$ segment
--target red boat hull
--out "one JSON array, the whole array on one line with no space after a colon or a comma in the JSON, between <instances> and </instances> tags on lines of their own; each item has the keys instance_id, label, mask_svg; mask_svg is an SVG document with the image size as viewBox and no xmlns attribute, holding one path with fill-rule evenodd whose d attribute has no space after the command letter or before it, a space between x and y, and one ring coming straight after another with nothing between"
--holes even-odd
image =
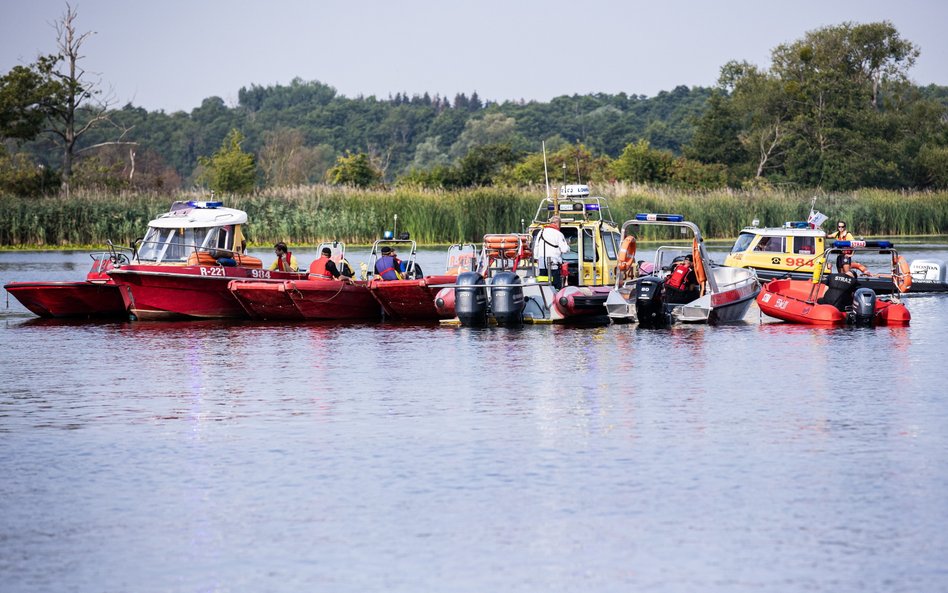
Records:
<instances>
[{"instance_id":1,"label":"red boat hull","mask_svg":"<svg viewBox=\"0 0 948 593\"><path fill-rule=\"evenodd\" d=\"M251 318L273 320L378 320L381 316L381 308L368 289L365 282L349 282L321 279L274 282L254 280L230 282L229 289Z\"/></svg>"},{"instance_id":2,"label":"red boat hull","mask_svg":"<svg viewBox=\"0 0 948 593\"><path fill-rule=\"evenodd\" d=\"M368 288L381 307L386 317L396 320L410 320L419 321L426 320L435 321L447 317L435 307L434 299L440 289L438 285L453 284L457 281L457 277L453 275L432 275L421 279L411 280L371 280L368 284Z\"/></svg>"},{"instance_id":3,"label":"red boat hull","mask_svg":"<svg viewBox=\"0 0 948 593\"><path fill-rule=\"evenodd\" d=\"M117 285L112 282L84 282L16 282L7 284L3 287L29 310L40 317L55 318L113 317L119 318L129 316Z\"/></svg>"},{"instance_id":4,"label":"red boat hull","mask_svg":"<svg viewBox=\"0 0 948 593\"><path fill-rule=\"evenodd\" d=\"M292 280L305 278L307 274L270 271L257 268L206 266L129 265L111 270L109 274L119 286L122 298L129 312L139 320L164 320L190 318L249 318L248 313L227 286L231 281L255 278L262 280Z\"/></svg>"},{"instance_id":5,"label":"red boat hull","mask_svg":"<svg viewBox=\"0 0 948 593\"><path fill-rule=\"evenodd\" d=\"M554 297L552 305L551 319L567 321L577 319L607 315L605 304L611 288L607 286L586 287L566 286L558 291Z\"/></svg>"},{"instance_id":6,"label":"red boat hull","mask_svg":"<svg viewBox=\"0 0 948 593\"><path fill-rule=\"evenodd\" d=\"M756 299L763 314L792 323L826 326L846 325L847 321L847 314L831 305L816 302L826 291L827 287L822 284L815 284L808 280L777 279L766 283ZM873 325L909 325L911 317L910 313L904 305L876 298Z\"/></svg>"}]
</instances>

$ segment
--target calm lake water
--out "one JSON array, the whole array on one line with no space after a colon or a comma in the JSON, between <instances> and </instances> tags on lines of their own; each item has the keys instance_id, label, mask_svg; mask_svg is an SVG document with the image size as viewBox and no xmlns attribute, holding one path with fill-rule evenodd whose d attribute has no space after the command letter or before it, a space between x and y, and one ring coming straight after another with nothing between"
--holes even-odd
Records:
<instances>
[{"instance_id":1,"label":"calm lake water","mask_svg":"<svg viewBox=\"0 0 948 593\"><path fill-rule=\"evenodd\" d=\"M946 386L948 295L906 298L913 317L910 327L819 329L753 320L726 327L683 326L649 332L629 326L582 328L546 326L485 330L385 323L356 325L231 322L70 322L37 320L11 297L0 311L0 586L2 592L412 592L567 591L948 592L948 390ZM0 253L0 281L80 279L92 263L86 253ZM906 256L948 260L944 243L902 249ZM429 274L442 266L440 252L424 251L419 261ZM307 265L316 252L296 252Z\"/></svg>"}]
</instances>

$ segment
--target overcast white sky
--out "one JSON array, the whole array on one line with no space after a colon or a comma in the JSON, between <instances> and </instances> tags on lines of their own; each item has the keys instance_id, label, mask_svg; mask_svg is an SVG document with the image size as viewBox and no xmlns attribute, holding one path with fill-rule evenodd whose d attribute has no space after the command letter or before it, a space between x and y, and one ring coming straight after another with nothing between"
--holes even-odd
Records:
<instances>
[{"instance_id":1,"label":"overcast white sky","mask_svg":"<svg viewBox=\"0 0 948 593\"><path fill-rule=\"evenodd\" d=\"M764 2L760 0L581 0L482 0L478 2L412 0L270 0L266 2L230 0L73 0L79 32L95 31L83 46L86 70L99 74L116 107L129 102L149 110L190 111L208 97L218 96L235 106L240 87L289 83L294 77L326 83L347 97L429 93L448 97L476 91L482 100L548 100L561 95L622 92L651 96L679 85L708 87L715 83L721 66L734 58L768 68L770 52L777 44L798 40L808 31L829 25L891 21L903 37L916 44L923 53L909 75L918 84L948 85L948 3L943 0L797 0L793 2ZM0 10L0 74L56 50L54 23L66 10L62 0L3 0Z\"/></svg>"}]
</instances>

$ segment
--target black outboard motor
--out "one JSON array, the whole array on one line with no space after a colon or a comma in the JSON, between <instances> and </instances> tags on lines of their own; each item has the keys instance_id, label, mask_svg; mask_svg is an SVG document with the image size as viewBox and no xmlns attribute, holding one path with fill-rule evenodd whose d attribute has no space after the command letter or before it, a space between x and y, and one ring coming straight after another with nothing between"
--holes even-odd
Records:
<instances>
[{"instance_id":1,"label":"black outboard motor","mask_svg":"<svg viewBox=\"0 0 948 593\"><path fill-rule=\"evenodd\" d=\"M863 326L867 326L872 325L875 315L876 293L871 289L863 287L856 290L853 297L851 317L851 321L854 325Z\"/></svg>"},{"instance_id":2,"label":"black outboard motor","mask_svg":"<svg viewBox=\"0 0 948 593\"><path fill-rule=\"evenodd\" d=\"M523 324L523 312L525 304L522 283L520 277L512 272L500 272L494 276L490 286L491 299L490 307L497 324L503 326L513 326Z\"/></svg>"},{"instance_id":3,"label":"black outboard motor","mask_svg":"<svg viewBox=\"0 0 948 593\"><path fill-rule=\"evenodd\" d=\"M458 275L455 290L455 312L461 324L466 327L474 326L478 327L487 326L487 297L485 281L481 275L475 272L465 272Z\"/></svg>"},{"instance_id":4,"label":"black outboard motor","mask_svg":"<svg viewBox=\"0 0 948 593\"><path fill-rule=\"evenodd\" d=\"M820 304L829 304L844 312L852 303L852 296L857 287L857 279L851 276L842 274L829 274L823 281L828 287L825 293L817 302Z\"/></svg>"},{"instance_id":5,"label":"black outboard motor","mask_svg":"<svg viewBox=\"0 0 948 593\"><path fill-rule=\"evenodd\" d=\"M636 294L635 307L639 326L648 328L665 327L671 325L671 316L666 312L664 300L664 284L661 278L654 276L647 276L639 279Z\"/></svg>"}]
</instances>

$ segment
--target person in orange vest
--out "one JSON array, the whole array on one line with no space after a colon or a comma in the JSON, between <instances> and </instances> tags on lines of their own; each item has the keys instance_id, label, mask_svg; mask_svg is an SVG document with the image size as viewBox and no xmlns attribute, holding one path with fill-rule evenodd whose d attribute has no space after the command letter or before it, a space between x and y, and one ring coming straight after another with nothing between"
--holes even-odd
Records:
<instances>
[{"instance_id":1,"label":"person in orange vest","mask_svg":"<svg viewBox=\"0 0 948 593\"><path fill-rule=\"evenodd\" d=\"M283 242L277 242L274 247L274 251L277 257L276 261L268 268L272 270L288 272L296 272L299 268L296 258L288 249L287 245Z\"/></svg>"},{"instance_id":2,"label":"person in orange vest","mask_svg":"<svg viewBox=\"0 0 948 593\"><path fill-rule=\"evenodd\" d=\"M672 270L665 282L665 288L669 295L669 302L676 303L684 303L696 299L700 294L696 274L693 267L693 260L691 255L685 255Z\"/></svg>"},{"instance_id":3,"label":"person in orange vest","mask_svg":"<svg viewBox=\"0 0 948 593\"><path fill-rule=\"evenodd\" d=\"M324 247L321 252L321 256L312 263L309 269L309 275L310 279L339 279L342 275L335 263L331 258L332 252L329 247Z\"/></svg>"}]
</instances>

